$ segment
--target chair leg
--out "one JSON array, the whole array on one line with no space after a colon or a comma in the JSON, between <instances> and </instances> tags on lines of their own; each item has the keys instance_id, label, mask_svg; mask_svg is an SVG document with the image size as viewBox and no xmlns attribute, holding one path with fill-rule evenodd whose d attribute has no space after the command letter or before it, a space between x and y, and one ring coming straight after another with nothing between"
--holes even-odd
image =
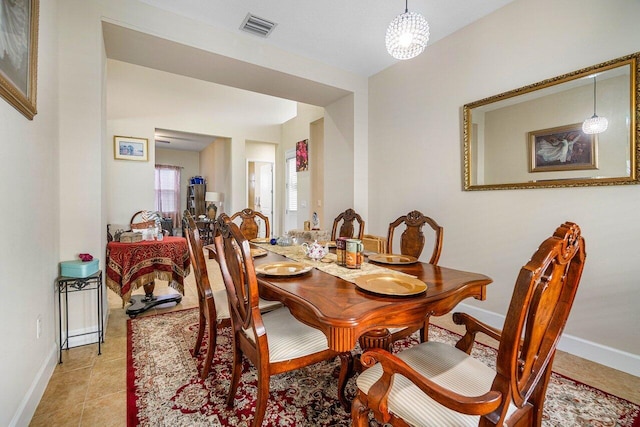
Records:
<instances>
[{"instance_id":1,"label":"chair leg","mask_svg":"<svg viewBox=\"0 0 640 427\"><path fill-rule=\"evenodd\" d=\"M350 411L351 403L345 395L345 391L347 382L353 374L353 357L351 352L345 352L339 354L341 365L338 382L338 397L343 407L346 411Z\"/></svg>"},{"instance_id":2,"label":"chair leg","mask_svg":"<svg viewBox=\"0 0 640 427\"><path fill-rule=\"evenodd\" d=\"M208 333L209 331L208 340L208 348L203 367L201 374L201 379L205 379L208 377L213 359L217 343L217 322L209 321L208 324Z\"/></svg>"},{"instance_id":3,"label":"chair leg","mask_svg":"<svg viewBox=\"0 0 640 427\"><path fill-rule=\"evenodd\" d=\"M229 386L229 390L226 403L229 408L233 408L234 404L234 401L242 371L242 352L236 338L234 337L234 342L233 359L231 368L232 370L232 374Z\"/></svg>"},{"instance_id":4,"label":"chair leg","mask_svg":"<svg viewBox=\"0 0 640 427\"><path fill-rule=\"evenodd\" d=\"M200 308L199 318L199 322L198 331L194 348L193 353L193 357L197 357L200 351L201 345L203 340L204 332L206 324L206 318L202 308Z\"/></svg>"},{"instance_id":5,"label":"chair leg","mask_svg":"<svg viewBox=\"0 0 640 427\"><path fill-rule=\"evenodd\" d=\"M420 331L420 338L421 342L428 342L428 336L430 320L430 316L426 316L425 320Z\"/></svg>"},{"instance_id":6,"label":"chair leg","mask_svg":"<svg viewBox=\"0 0 640 427\"><path fill-rule=\"evenodd\" d=\"M368 416L369 410L366 405L361 402L358 396L353 400L351 411L352 423L352 427L369 427L369 423Z\"/></svg>"},{"instance_id":7,"label":"chair leg","mask_svg":"<svg viewBox=\"0 0 640 427\"><path fill-rule=\"evenodd\" d=\"M258 377L256 407L255 412L254 419L252 423L252 427L260 427L264 418L266 410L269 393L270 377L268 372L266 372L266 369L260 369L258 366Z\"/></svg>"},{"instance_id":8,"label":"chair leg","mask_svg":"<svg viewBox=\"0 0 640 427\"><path fill-rule=\"evenodd\" d=\"M536 427L540 427L542 425L543 413L543 407L546 393L552 370L551 367L556 354L554 353L550 360L545 372L533 391L531 398L531 403L533 406L532 417L533 419L531 425Z\"/></svg>"}]
</instances>

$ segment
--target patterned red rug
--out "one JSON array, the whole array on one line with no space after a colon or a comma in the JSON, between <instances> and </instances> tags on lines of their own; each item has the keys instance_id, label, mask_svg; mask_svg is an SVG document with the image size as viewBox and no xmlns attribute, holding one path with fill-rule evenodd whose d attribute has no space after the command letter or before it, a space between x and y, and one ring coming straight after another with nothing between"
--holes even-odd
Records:
<instances>
[{"instance_id":1,"label":"patterned red rug","mask_svg":"<svg viewBox=\"0 0 640 427\"><path fill-rule=\"evenodd\" d=\"M224 328L218 336L218 344L211 373L206 380L200 380L198 375L204 352L196 360L191 354L197 330L198 313L196 308L161 315L128 320L127 412L128 426L248 426L252 420L256 383L253 367L246 361L233 411L227 409L225 403L230 376L231 351L230 328ZM350 418L337 401L337 373L339 365L338 361L331 363L321 363L301 370L271 377L270 394L264 425L273 426L350 426ZM621 426L640 427L640 406L554 373L549 385L544 411L544 426ZM429 339L454 343L457 337L454 333L431 325ZM487 346L476 345L473 355L490 365L495 356L495 350ZM415 337L396 343L397 348L410 346L418 341ZM356 389L352 379L346 388L351 396Z\"/></svg>"}]
</instances>

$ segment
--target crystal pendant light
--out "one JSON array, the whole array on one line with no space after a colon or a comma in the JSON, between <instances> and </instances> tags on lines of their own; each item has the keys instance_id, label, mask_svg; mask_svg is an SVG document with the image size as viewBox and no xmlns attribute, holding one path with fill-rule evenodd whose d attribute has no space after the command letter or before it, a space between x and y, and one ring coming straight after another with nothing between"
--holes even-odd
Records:
<instances>
[{"instance_id":1,"label":"crystal pendant light","mask_svg":"<svg viewBox=\"0 0 640 427\"><path fill-rule=\"evenodd\" d=\"M387 49L390 55L397 59L402 60L410 59L417 56L423 52L427 44L430 35L428 22L421 14L413 12L408 12L408 0L405 1L405 12L397 16L390 24L387 30L385 40Z\"/></svg>"},{"instance_id":2,"label":"crystal pendant light","mask_svg":"<svg viewBox=\"0 0 640 427\"><path fill-rule=\"evenodd\" d=\"M596 77L594 74L594 94L593 98L594 100L594 114L591 118L587 119L583 122L582 129L585 134L598 134L603 132L607 129L608 125L608 121L605 117L601 117L597 116L596 111Z\"/></svg>"}]
</instances>

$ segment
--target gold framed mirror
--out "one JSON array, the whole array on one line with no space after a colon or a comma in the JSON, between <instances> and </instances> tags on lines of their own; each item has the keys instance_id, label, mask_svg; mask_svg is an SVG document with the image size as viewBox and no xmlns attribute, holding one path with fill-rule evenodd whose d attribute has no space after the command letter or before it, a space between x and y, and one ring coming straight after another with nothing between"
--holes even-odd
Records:
<instances>
[{"instance_id":1,"label":"gold framed mirror","mask_svg":"<svg viewBox=\"0 0 640 427\"><path fill-rule=\"evenodd\" d=\"M464 166L464 191L481 190L539 188L640 184L640 148L640 77L638 67L639 52L464 105L463 110ZM593 134L584 132L582 123L593 116L608 119L606 130Z\"/></svg>"}]
</instances>

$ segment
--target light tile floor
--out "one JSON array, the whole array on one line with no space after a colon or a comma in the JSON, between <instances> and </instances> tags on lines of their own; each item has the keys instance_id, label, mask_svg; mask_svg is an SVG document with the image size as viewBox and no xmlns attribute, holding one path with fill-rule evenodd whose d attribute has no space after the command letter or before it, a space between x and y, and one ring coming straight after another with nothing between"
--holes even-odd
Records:
<instances>
[{"instance_id":1,"label":"light tile floor","mask_svg":"<svg viewBox=\"0 0 640 427\"><path fill-rule=\"evenodd\" d=\"M32 420L30 426L34 427L43 426L51 427L60 426L126 426L126 367L127 319L120 298L108 289L109 315L102 355L98 356L96 344L73 348L63 352L63 363L57 366ZM640 378L558 351L554 364L554 370L569 377L631 401L640 404ZM192 273L185 281L185 295L178 306L172 303L165 307L157 307L139 317L183 309L197 306L197 293ZM459 327L452 322L450 316L432 319L432 323L456 331L460 331ZM210 261L209 273L212 283L221 285L221 279L215 261ZM160 280L156 287L156 295L176 292ZM143 293L141 288L134 293Z\"/></svg>"}]
</instances>

